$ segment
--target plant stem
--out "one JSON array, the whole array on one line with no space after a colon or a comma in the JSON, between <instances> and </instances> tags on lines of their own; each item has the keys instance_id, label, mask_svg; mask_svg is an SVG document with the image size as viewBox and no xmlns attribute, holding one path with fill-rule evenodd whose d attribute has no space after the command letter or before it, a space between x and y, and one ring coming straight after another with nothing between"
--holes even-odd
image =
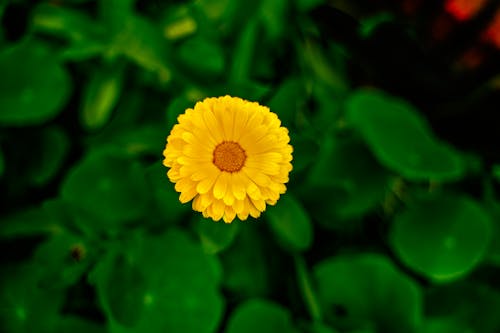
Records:
<instances>
[{"instance_id":1,"label":"plant stem","mask_svg":"<svg viewBox=\"0 0 500 333\"><path fill-rule=\"evenodd\" d=\"M305 262L302 256L298 254L294 255L294 260L297 276L297 278L302 295L305 302L308 310L311 317L314 322L321 322L322 320L321 308L319 304L311 283L310 278L305 265Z\"/></svg>"}]
</instances>

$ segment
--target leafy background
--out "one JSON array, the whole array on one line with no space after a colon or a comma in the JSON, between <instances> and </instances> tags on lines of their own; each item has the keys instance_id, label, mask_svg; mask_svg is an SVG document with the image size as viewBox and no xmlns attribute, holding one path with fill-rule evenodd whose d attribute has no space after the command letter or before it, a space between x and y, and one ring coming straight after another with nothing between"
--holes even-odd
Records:
<instances>
[{"instance_id":1,"label":"leafy background","mask_svg":"<svg viewBox=\"0 0 500 333\"><path fill-rule=\"evenodd\" d=\"M0 180L2 196L0 230L0 332L186 332L295 332L328 333L340 332L491 333L500 332L500 240L498 184L500 180L499 52L500 15L498 1L471 1L213 0L176 1L114 0L0 0ZM229 94L267 104L290 130L295 159L288 192L258 220L213 223L192 212L189 205L181 205L161 163L165 139L179 114L202 98Z\"/></svg>"}]
</instances>

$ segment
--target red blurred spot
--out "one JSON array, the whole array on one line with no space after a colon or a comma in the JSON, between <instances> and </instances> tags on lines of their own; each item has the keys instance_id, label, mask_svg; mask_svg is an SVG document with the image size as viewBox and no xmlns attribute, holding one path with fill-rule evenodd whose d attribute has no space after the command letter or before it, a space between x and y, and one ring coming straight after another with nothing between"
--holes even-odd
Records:
<instances>
[{"instance_id":1,"label":"red blurred spot","mask_svg":"<svg viewBox=\"0 0 500 333\"><path fill-rule=\"evenodd\" d=\"M495 16L490 24L483 34L484 39L489 42L496 46L496 47L500 49L500 10L497 10Z\"/></svg>"},{"instance_id":2,"label":"red blurred spot","mask_svg":"<svg viewBox=\"0 0 500 333\"><path fill-rule=\"evenodd\" d=\"M487 0L447 0L445 4L445 10L459 21L464 21L469 19L472 17L486 4Z\"/></svg>"},{"instance_id":3,"label":"red blurred spot","mask_svg":"<svg viewBox=\"0 0 500 333\"><path fill-rule=\"evenodd\" d=\"M483 61L484 57L484 54L480 49L476 48L470 48L465 52L459 60L459 61L458 65L469 70L472 70L480 66Z\"/></svg>"}]
</instances>

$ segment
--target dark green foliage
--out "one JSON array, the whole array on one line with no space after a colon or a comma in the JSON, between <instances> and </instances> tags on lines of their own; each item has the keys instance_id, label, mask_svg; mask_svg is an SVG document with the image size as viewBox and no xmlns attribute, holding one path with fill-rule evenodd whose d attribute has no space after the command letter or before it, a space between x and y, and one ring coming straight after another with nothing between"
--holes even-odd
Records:
<instances>
[{"instance_id":1,"label":"dark green foliage","mask_svg":"<svg viewBox=\"0 0 500 333\"><path fill-rule=\"evenodd\" d=\"M159 0L0 0L0 332L10 333L300 333L500 333L500 201L497 194L500 182L498 51L478 29L487 25L484 12L461 24L444 11L444 1L232 0L163 1ZM206 219L181 202L161 160L166 140L179 115L205 97L229 94L267 105L288 129L294 151L288 191L259 218L225 224Z\"/></svg>"}]
</instances>

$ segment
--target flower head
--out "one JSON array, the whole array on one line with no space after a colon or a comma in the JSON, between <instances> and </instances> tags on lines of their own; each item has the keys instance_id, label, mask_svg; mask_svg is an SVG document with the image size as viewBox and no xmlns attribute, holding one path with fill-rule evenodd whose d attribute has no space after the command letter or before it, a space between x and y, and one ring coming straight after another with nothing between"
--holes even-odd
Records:
<instances>
[{"instance_id":1,"label":"flower head","mask_svg":"<svg viewBox=\"0 0 500 333\"><path fill-rule=\"evenodd\" d=\"M235 97L226 96L215 98L207 98L181 114L167 139L163 164L171 169L166 173L175 186L176 191L180 192L180 202L185 203L191 200L193 209L216 221L222 219L229 224L237 215L240 220L246 220L249 215L257 219L266 208L266 204L274 205L285 191L289 173L292 169L291 161L293 151L287 129L282 127L277 115L264 106Z\"/></svg>"}]
</instances>

